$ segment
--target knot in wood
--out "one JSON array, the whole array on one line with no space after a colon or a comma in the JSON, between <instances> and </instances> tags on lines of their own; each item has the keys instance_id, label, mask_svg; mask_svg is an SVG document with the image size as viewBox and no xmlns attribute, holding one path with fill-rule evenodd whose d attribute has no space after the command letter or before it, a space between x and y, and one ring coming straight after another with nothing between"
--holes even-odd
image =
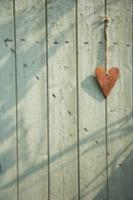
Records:
<instances>
[{"instance_id":1,"label":"knot in wood","mask_svg":"<svg viewBox=\"0 0 133 200\"><path fill-rule=\"evenodd\" d=\"M108 26L109 23L109 19L106 15L104 19L105 25L106 26Z\"/></svg>"}]
</instances>

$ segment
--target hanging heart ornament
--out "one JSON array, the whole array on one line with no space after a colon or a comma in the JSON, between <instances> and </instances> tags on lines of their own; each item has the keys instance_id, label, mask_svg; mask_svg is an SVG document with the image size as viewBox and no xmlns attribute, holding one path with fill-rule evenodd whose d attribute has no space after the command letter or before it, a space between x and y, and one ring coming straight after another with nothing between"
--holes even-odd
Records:
<instances>
[{"instance_id":1,"label":"hanging heart ornament","mask_svg":"<svg viewBox=\"0 0 133 200\"><path fill-rule=\"evenodd\" d=\"M101 67L97 67L95 72L96 78L104 95L106 97L108 96L114 86L116 82L119 77L120 73L119 69L117 67L113 67L108 70L108 71L104 68L106 67L99 66Z\"/></svg>"}]
</instances>

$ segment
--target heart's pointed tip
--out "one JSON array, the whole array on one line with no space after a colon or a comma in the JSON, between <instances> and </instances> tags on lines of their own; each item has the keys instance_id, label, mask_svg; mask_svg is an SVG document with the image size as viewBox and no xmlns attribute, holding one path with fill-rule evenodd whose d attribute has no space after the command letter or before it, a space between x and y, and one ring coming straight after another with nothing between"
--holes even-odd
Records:
<instances>
[{"instance_id":1,"label":"heart's pointed tip","mask_svg":"<svg viewBox=\"0 0 133 200\"><path fill-rule=\"evenodd\" d=\"M105 99L108 97L111 91L106 91L102 89L104 88L100 87L102 91L102 93Z\"/></svg>"},{"instance_id":2,"label":"heart's pointed tip","mask_svg":"<svg viewBox=\"0 0 133 200\"><path fill-rule=\"evenodd\" d=\"M105 99L107 99L108 95L109 97L109 92L108 94L103 93Z\"/></svg>"}]
</instances>

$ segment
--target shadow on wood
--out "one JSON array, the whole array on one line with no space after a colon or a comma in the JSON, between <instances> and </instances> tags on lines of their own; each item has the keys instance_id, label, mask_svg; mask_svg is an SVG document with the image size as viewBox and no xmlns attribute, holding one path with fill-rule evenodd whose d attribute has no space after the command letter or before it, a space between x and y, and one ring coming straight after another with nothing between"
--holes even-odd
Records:
<instances>
[{"instance_id":1,"label":"shadow on wood","mask_svg":"<svg viewBox=\"0 0 133 200\"><path fill-rule=\"evenodd\" d=\"M86 79L82 81L81 86L85 92L96 100L101 102L102 101L104 100L104 97L99 86L95 77L93 76L88 76L85 78Z\"/></svg>"}]
</instances>

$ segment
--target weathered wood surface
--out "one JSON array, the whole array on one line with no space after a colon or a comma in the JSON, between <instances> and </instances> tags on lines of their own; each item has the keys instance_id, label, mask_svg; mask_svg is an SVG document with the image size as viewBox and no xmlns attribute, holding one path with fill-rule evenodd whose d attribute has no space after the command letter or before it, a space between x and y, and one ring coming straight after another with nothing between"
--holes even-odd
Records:
<instances>
[{"instance_id":1,"label":"weathered wood surface","mask_svg":"<svg viewBox=\"0 0 133 200\"><path fill-rule=\"evenodd\" d=\"M105 122L105 101L103 96L101 93L94 77L95 73L95 68L100 65L104 65L104 34L103 30L102 16L104 16L104 0L96 1L80 0L78 4L78 57L79 91L79 128L80 150L80 199L85 200L93 200L103 187L105 188L96 199L106 199L106 145Z\"/></svg>"},{"instance_id":2,"label":"weathered wood surface","mask_svg":"<svg viewBox=\"0 0 133 200\"><path fill-rule=\"evenodd\" d=\"M76 0L59 0L55 1L53 0L47 2L47 14L48 36L48 75L49 105L49 147L50 153L49 157L50 161L50 199L52 200L59 199L57 200L77 199L78 188L77 169L77 112L76 89L76 41L75 37L76 33L75 26L75 4Z\"/></svg>"},{"instance_id":3,"label":"weathered wood surface","mask_svg":"<svg viewBox=\"0 0 133 200\"><path fill-rule=\"evenodd\" d=\"M133 117L132 113L133 105L132 96L133 98L132 90L133 78L132 67L133 69L132 60L132 12L132 0L126 0L128 1L121 0L117 1L113 0L107 0L107 15L110 16L109 35L109 60L108 67L113 65L119 67L121 72L121 76L119 80L114 88L111 93L107 103L107 113L108 135L108 157L109 163L108 191L108 195L110 200L118 199L122 200L133 199L133 192L132 188L133 184L133 177L132 173L133 163Z\"/></svg>"},{"instance_id":4,"label":"weathered wood surface","mask_svg":"<svg viewBox=\"0 0 133 200\"><path fill-rule=\"evenodd\" d=\"M18 112L18 175L19 173L18 182L18 190L20 200L30 200L28 199L37 200L48 200L48 168L47 161L48 157L47 152L47 95L46 70L46 44L45 40L46 36L45 27L45 0L23 0L25 1L16 0L15 3L16 32L16 53L17 65L17 90Z\"/></svg>"},{"instance_id":5,"label":"weathered wood surface","mask_svg":"<svg viewBox=\"0 0 133 200\"><path fill-rule=\"evenodd\" d=\"M6 0L1 2L0 11L0 71L0 115L0 200L101 200L133 200L133 193L132 189L133 181L132 169L133 165L133 158L132 154L133 150L133 117L132 113L133 105L132 95L133 87L132 58L132 10L133 4L132 0L121 0L117 1L113 0L41 0ZM120 68L121 75L106 102L100 90L94 77L96 67L105 64L105 44L103 19L105 15L105 11L110 18L109 29L109 57L108 67L115 66Z\"/></svg>"},{"instance_id":6,"label":"weathered wood surface","mask_svg":"<svg viewBox=\"0 0 133 200\"><path fill-rule=\"evenodd\" d=\"M17 165L17 161L16 151L17 153L16 144L16 100L15 95L16 97L15 86L15 68L14 45L14 27L13 8L13 4L11 0L6 0L1 3L0 10L0 200L17 200Z\"/></svg>"}]
</instances>

